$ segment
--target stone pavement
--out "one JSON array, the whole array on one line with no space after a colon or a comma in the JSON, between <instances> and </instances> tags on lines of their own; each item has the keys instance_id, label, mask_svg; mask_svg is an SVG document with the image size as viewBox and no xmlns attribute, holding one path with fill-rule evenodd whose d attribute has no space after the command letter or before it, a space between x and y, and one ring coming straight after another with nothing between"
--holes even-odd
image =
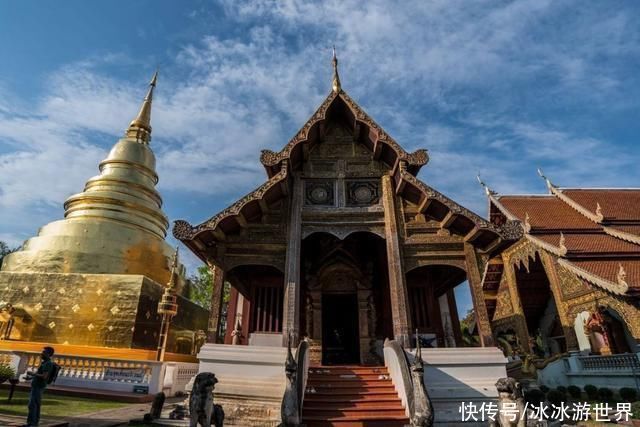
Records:
<instances>
[{"instance_id":1,"label":"stone pavement","mask_svg":"<svg viewBox=\"0 0 640 427\"><path fill-rule=\"evenodd\" d=\"M20 427L26 424L26 417L22 416L17 416L2 414L0 414L0 426L7 427ZM70 425L66 422L58 420L54 420L47 418L42 418L39 427L66 427Z\"/></svg>"},{"instance_id":2,"label":"stone pavement","mask_svg":"<svg viewBox=\"0 0 640 427\"><path fill-rule=\"evenodd\" d=\"M132 404L124 407L104 410L92 413L88 413L69 417L48 417L41 420L40 427L107 427L127 425L131 419L142 419L143 415L150 410L151 403L143 403L141 404ZM0 426L15 427L24 425L26 421L25 416L15 416L0 414ZM168 402L172 399L167 399Z\"/></svg>"},{"instance_id":3,"label":"stone pavement","mask_svg":"<svg viewBox=\"0 0 640 427\"><path fill-rule=\"evenodd\" d=\"M126 425L133 419L142 419L145 413L149 412L151 405L150 403L143 403L141 404L133 404L123 407L104 410L92 413L78 415L73 417L69 417L64 420L68 422L69 427L108 427Z\"/></svg>"}]
</instances>

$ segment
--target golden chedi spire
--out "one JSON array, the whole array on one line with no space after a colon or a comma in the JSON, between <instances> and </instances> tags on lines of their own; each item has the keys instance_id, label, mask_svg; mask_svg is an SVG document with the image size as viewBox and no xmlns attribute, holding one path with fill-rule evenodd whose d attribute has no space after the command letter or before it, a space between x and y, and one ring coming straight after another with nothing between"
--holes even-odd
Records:
<instances>
[{"instance_id":1,"label":"golden chedi spire","mask_svg":"<svg viewBox=\"0 0 640 427\"><path fill-rule=\"evenodd\" d=\"M335 44L333 47L333 56L332 60L333 68L333 73L332 90L335 92L340 92L341 90L341 85L338 70L338 61L336 53Z\"/></svg>"},{"instance_id":2,"label":"golden chedi spire","mask_svg":"<svg viewBox=\"0 0 640 427\"><path fill-rule=\"evenodd\" d=\"M158 176L155 169L155 157L149 145L151 130L150 118L153 95L157 80L157 71L151 80L148 92L138 114L129 126L124 136L113 147L107 156L99 165L100 174L87 180L83 192L70 196L64 203L65 219L50 223L41 228L37 236L27 240L22 250L5 259L2 271L40 271L66 273L135 274L145 275L162 285L170 279L170 260L174 250L164 241L169 225L168 220L162 209L162 199L155 187L158 182Z\"/></svg>"},{"instance_id":3,"label":"golden chedi spire","mask_svg":"<svg viewBox=\"0 0 640 427\"><path fill-rule=\"evenodd\" d=\"M149 84L149 88L147 94L144 99L141 107L136 118L132 120L125 134L128 137L133 137L143 143L149 143L151 136L151 131L152 129L150 124L151 118L151 110L154 90L157 82L158 71L156 71L153 76Z\"/></svg>"}]
</instances>

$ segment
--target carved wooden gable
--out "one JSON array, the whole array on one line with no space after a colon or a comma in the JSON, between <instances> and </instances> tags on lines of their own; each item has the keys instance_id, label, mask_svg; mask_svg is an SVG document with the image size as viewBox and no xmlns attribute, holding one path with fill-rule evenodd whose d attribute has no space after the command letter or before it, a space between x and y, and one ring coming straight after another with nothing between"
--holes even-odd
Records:
<instances>
[{"instance_id":1,"label":"carved wooden gable","mask_svg":"<svg viewBox=\"0 0 640 427\"><path fill-rule=\"evenodd\" d=\"M345 207L360 207L376 205L380 200L380 176L389 169L383 162L373 159L373 153L355 138L352 129L338 121L330 121L326 127L326 131L318 143L305 148L302 178L304 182L304 198L306 206Z\"/></svg>"}]
</instances>

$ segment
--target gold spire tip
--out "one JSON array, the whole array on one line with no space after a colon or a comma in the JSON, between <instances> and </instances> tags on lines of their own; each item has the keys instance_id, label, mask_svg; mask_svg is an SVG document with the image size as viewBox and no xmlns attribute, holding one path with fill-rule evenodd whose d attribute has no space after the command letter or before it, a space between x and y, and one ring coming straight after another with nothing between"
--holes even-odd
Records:
<instances>
[{"instance_id":1,"label":"gold spire tip","mask_svg":"<svg viewBox=\"0 0 640 427\"><path fill-rule=\"evenodd\" d=\"M126 136L131 137L135 137L138 141L146 144L151 140L151 127L150 123L151 119L151 110L153 97L153 93L157 83L158 70L156 70L149 84L149 88L138 113L134 120L130 124L126 132Z\"/></svg>"},{"instance_id":2,"label":"gold spire tip","mask_svg":"<svg viewBox=\"0 0 640 427\"><path fill-rule=\"evenodd\" d=\"M335 92L340 92L341 90L341 85L338 70L338 61L336 53L335 44L333 47L332 63L333 65L333 73L332 90Z\"/></svg>"}]
</instances>

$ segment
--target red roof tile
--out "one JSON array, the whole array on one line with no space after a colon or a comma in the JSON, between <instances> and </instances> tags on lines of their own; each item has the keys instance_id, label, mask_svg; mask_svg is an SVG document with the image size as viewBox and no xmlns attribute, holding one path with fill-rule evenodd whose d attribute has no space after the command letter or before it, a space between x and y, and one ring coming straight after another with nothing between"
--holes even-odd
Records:
<instances>
[{"instance_id":1,"label":"red roof tile","mask_svg":"<svg viewBox=\"0 0 640 427\"><path fill-rule=\"evenodd\" d=\"M640 259L636 260L632 260L620 261L616 260L608 261L604 261L600 260L596 261L586 260L582 261L572 260L570 261L574 266L591 274L600 277L613 283L617 283L617 277L619 270L619 266L622 265L626 274L625 280L629 287L629 291L634 292L640 292Z\"/></svg>"},{"instance_id":2,"label":"red roof tile","mask_svg":"<svg viewBox=\"0 0 640 427\"><path fill-rule=\"evenodd\" d=\"M565 240L565 246L568 251L567 257L578 255L587 254L640 254L640 246L605 234L597 233L584 233L572 234L564 234ZM532 236L541 240L554 246L559 247L560 233L554 233L552 234L533 234Z\"/></svg>"},{"instance_id":3,"label":"red roof tile","mask_svg":"<svg viewBox=\"0 0 640 427\"><path fill-rule=\"evenodd\" d=\"M586 209L595 214L597 205L600 204L602 213L605 219L610 221L621 220L636 220L640 221L640 189L561 189L562 193Z\"/></svg>"},{"instance_id":4,"label":"red roof tile","mask_svg":"<svg viewBox=\"0 0 640 427\"><path fill-rule=\"evenodd\" d=\"M529 213L529 221L533 229L568 230L572 229L589 230L595 230L600 229L600 226L587 218L561 200L552 195L547 196L501 196L497 199L507 210L521 220L524 221L526 214Z\"/></svg>"}]
</instances>

